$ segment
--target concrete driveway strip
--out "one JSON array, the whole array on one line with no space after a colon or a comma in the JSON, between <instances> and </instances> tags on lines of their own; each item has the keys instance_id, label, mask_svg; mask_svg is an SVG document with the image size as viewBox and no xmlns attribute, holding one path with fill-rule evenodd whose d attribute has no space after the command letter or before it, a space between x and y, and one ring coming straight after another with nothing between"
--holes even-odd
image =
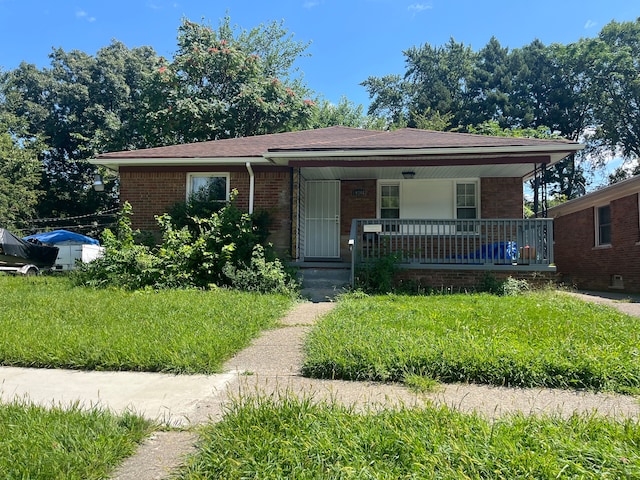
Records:
<instances>
[{"instance_id":1,"label":"concrete driveway strip","mask_svg":"<svg viewBox=\"0 0 640 480\"><path fill-rule=\"evenodd\" d=\"M0 367L0 401L9 402L18 399L45 406L67 406L77 402L82 408L98 407L107 409L115 413L130 411L149 419L170 426L182 426L190 424L192 415L197 415L197 404L206 398L217 397L238 374L234 372L216 375L176 375L156 373L132 372L92 372L71 370Z\"/></svg>"}]
</instances>

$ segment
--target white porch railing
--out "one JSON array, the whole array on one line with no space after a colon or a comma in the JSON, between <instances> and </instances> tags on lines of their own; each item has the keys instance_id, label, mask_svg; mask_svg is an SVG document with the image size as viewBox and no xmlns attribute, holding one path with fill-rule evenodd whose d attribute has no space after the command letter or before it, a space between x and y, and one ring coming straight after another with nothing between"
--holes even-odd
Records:
<instances>
[{"instance_id":1,"label":"white porch railing","mask_svg":"<svg viewBox=\"0 0 640 480\"><path fill-rule=\"evenodd\" d=\"M496 265L527 266L529 270L533 266L538 266L543 269L554 263L553 252L553 219L475 219L471 220L413 219L354 219L352 223L349 244L352 255L352 267L385 255L395 254L401 264L411 265L415 268L429 268L436 265Z\"/></svg>"}]
</instances>

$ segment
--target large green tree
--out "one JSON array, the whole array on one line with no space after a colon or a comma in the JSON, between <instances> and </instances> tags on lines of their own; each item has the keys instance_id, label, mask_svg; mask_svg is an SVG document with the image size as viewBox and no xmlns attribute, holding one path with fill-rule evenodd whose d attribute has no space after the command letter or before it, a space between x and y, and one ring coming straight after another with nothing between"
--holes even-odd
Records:
<instances>
[{"instance_id":1,"label":"large green tree","mask_svg":"<svg viewBox=\"0 0 640 480\"><path fill-rule=\"evenodd\" d=\"M178 50L172 62L168 61L157 70L155 97L163 99L158 110L150 114L157 129L158 143L179 143L273 133L306 127L316 104L305 96L308 92L299 82L289 79L287 72L303 47L289 39L281 37L287 33L274 27L267 27L263 34L270 33L269 38L277 37L273 44L274 51L269 51L266 44L259 42L260 32L243 32L235 38L226 19L216 31L205 24L183 21L178 32Z\"/></svg>"},{"instance_id":2,"label":"large green tree","mask_svg":"<svg viewBox=\"0 0 640 480\"><path fill-rule=\"evenodd\" d=\"M40 69L26 62L2 75L0 86L0 114L9 114L19 118L24 129L7 131L18 145L36 135L45 143L38 156L44 167L39 189L45 193L38 204L38 215L42 217L66 217L87 214L114 206L117 201L117 181L108 182L106 193L97 194L89 186L97 169L85 161L98 153L204 140L278 132L303 128L309 124L315 106L294 64L309 45L294 40L279 21L242 31L231 25L229 17L224 17L216 31L207 25L184 20L179 28L177 52L172 59L160 58L151 47L128 48L116 40L93 55L75 50L54 49L50 55L50 66Z\"/></svg>"},{"instance_id":3,"label":"large green tree","mask_svg":"<svg viewBox=\"0 0 640 480\"><path fill-rule=\"evenodd\" d=\"M475 54L470 48L451 40L442 47L426 45L405 50L405 74L370 77L363 83L371 99L369 113L383 115L392 127L414 126L424 128L464 131L488 121L495 121L503 129L517 130L542 127L571 140L587 142L589 148L583 153L573 155L546 172L546 180L552 184L552 190L569 199L583 194L586 188L586 170L603 165L598 159L603 148L620 149L627 155L638 155L633 149L638 137L635 122L638 118L638 74L640 37L637 24L613 24L606 26L598 38L567 45L554 44L546 47L540 40L510 51L493 38Z\"/></svg>"},{"instance_id":4,"label":"large green tree","mask_svg":"<svg viewBox=\"0 0 640 480\"><path fill-rule=\"evenodd\" d=\"M605 26L596 38L583 40L578 51L585 67L585 74L590 82L591 98L596 124L596 129L593 138L610 151L630 159L640 158L640 18L633 22L612 22Z\"/></svg>"},{"instance_id":5,"label":"large green tree","mask_svg":"<svg viewBox=\"0 0 640 480\"><path fill-rule=\"evenodd\" d=\"M30 219L34 217L38 200L42 192L38 190L38 185L41 175L42 166L38 159L38 155L40 146L37 138L23 139L19 140L8 131L16 130L19 122L5 115L0 118L0 227L15 230L24 228Z\"/></svg>"},{"instance_id":6,"label":"large green tree","mask_svg":"<svg viewBox=\"0 0 640 480\"><path fill-rule=\"evenodd\" d=\"M45 193L38 205L38 214L43 217L63 217L83 215L115 206L116 198L111 191L97 196L89 187L96 168L84 161L100 152L150 146L145 137L144 94L151 74L157 67L158 60L153 50L147 47L129 49L119 42L114 42L92 56L77 50L68 52L56 48L50 55L50 67L41 69L26 63L7 73L1 109L19 118L25 125L24 132L11 132L17 136L38 135L45 144L38 155L44 167L40 188ZM111 182L109 191L115 186Z\"/></svg>"}]
</instances>

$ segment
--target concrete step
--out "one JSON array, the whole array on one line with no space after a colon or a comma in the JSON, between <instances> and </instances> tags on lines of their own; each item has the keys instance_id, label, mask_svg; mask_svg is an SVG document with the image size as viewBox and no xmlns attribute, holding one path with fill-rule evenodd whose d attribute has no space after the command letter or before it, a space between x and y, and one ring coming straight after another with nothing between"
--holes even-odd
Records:
<instances>
[{"instance_id":1,"label":"concrete step","mask_svg":"<svg viewBox=\"0 0 640 480\"><path fill-rule=\"evenodd\" d=\"M301 268L298 273L298 277L301 281L302 286L301 291L302 296L310 299L315 302L330 301L338 294L346 291L350 288L351 272L349 268Z\"/></svg>"}]
</instances>

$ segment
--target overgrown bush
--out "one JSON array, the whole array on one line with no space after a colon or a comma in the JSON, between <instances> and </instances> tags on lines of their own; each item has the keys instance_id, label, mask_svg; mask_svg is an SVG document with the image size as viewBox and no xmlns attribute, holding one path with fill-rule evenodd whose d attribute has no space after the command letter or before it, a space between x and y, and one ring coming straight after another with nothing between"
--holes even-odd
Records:
<instances>
[{"instance_id":1,"label":"overgrown bush","mask_svg":"<svg viewBox=\"0 0 640 480\"><path fill-rule=\"evenodd\" d=\"M358 268L355 275L355 280L356 286L365 292L374 294L387 293L392 292L394 285L394 277L398 269L398 263L400 259L399 253L391 253L372 259L370 259L362 263Z\"/></svg>"},{"instance_id":2,"label":"overgrown bush","mask_svg":"<svg viewBox=\"0 0 640 480\"><path fill-rule=\"evenodd\" d=\"M512 277L508 277L502 284L501 291L501 295L506 296L511 296L521 294L525 292L530 290L530 286L527 280L521 279L516 279Z\"/></svg>"},{"instance_id":3,"label":"overgrown bush","mask_svg":"<svg viewBox=\"0 0 640 480\"><path fill-rule=\"evenodd\" d=\"M297 291L298 284L291 275L287 274L282 264L277 258L272 261L268 261L265 257L264 247L261 245L255 245L249 265L244 265L236 266L232 263L228 263L224 266L223 271L224 275L230 280L232 286L240 290L249 291L255 291L263 293L269 292L287 294L291 294Z\"/></svg>"},{"instance_id":4,"label":"overgrown bush","mask_svg":"<svg viewBox=\"0 0 640 480\"><path fill-rule=\"evenodd\" d=\"M254 224L252 216L242 212L231 202L206 218L191 217L185 226L177 227L169 214L156 217L162 234L162 241L159 246L150 247L136 243L130 220L132 208L127 202L119 216L116 233L105 230L103 237L106 254L95 261L81 266L74 275L76 284L95 286L113 285L129 289L150 288L208 288L212 286L227 286L263 292L274 291L292 293L295 289L295 285L270 245L262 246L266 234ZM256 278L247 280L253 274Z\"/></svg>"},{"instance_id":5,"label":"overgrown bush","mask_svg":"<svg viewBox=\"0 0 640 480\"><path fill-rule=\"evenodd\" d=\"M520 294L530 290L529 281L522 279L516 279L510 276L503 281L498 280L495 276L488 272L484 276L478 288L478 291L485 292L501 296L511 296Z\"/></svg>"}]
</instances>

